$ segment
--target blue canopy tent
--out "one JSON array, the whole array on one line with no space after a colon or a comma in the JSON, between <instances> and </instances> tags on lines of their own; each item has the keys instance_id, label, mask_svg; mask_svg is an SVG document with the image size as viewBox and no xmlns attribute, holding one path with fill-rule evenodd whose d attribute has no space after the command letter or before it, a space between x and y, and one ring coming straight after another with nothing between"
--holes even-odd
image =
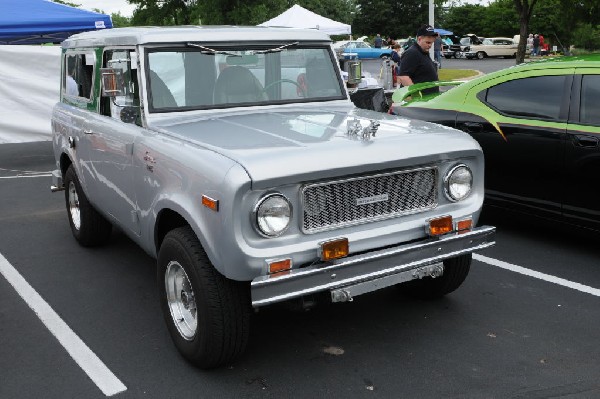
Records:
<instances>
[{"instance_id":1,"label":"blue canopy tent","mask_svg":"<svg viewBox=\"0 0 600 399\"><path fill-rule=\"evenodd\" d=\"M99 29L112 28L112 22L110 16L64 5L45 0L0 0L0 44L25 44L58 43L75 33Z\"/></svg>"},{"instance_id":2,"label":"blue canopy tent","mask_svg":"<svg viewBox=\"0 0 600 399\"><path fill-rule=\"evenodd\" d=\"M452 35L453 33L452 31L448 31L444 29L440 28L436 28L433 30L441 36Z\"/></svg>"}]
</instances>

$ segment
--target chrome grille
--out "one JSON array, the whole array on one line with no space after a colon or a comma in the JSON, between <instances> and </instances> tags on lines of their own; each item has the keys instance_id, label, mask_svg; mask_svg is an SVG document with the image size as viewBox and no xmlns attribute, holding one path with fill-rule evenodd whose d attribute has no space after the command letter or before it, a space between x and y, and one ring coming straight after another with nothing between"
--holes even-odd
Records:
<instances>
[{"instance_id":1,"label":"chrome grille","mask_svg":"<svg viewBox=\"0 0 600 399\"><path fill-rule=\"evenodd\" d=\"M386 219L402 215L420 212L437 207L437 184L438 176L437 169L432 167L415 170L403 171L307 185L302 189L302 230L306 233L310 233L378 220Z\"/></svg>"}]
</instances>

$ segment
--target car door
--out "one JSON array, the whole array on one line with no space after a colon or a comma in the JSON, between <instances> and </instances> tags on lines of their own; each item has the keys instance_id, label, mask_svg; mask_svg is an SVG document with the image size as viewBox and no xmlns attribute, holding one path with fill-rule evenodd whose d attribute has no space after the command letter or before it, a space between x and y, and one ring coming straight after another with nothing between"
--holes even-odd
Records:
<instances>
[{"instance_id":1,"label":"car door","mask_svg":"<svg viewBox=\"0 0 600 399\"><path fill-rule=\"evenodd\" d=\"M574 80L571 111L567 131L568 135L565 156L565 197L563 207L563 213L565 218L578 224L596 228L600 228L600 203L596 194L600 185L600 74L598 69L577 68Z\"/></svg>"},{"instance_id":2,"label":"car door","mask_svg":"<svg viewBox=\"0 0 600 399\"><path fill-rule=\"evenodd\" d=\"M565 75L528 77L517 74L509 81L492 80L483 87L477 87L469 95L477 98L469 102L478 103L473 112L460 112L457 116L457 127L471 134L481 144L485 157L485 175L486 197L490 202L540 215L551 214L556 216L560 215L563 196L561 188L564 177L563 168L568 103L565 99L565 92L570 89L571 75Z\"/></svg>"},{"instance_id":3,"label":"car door","mask_svg":"<svg viewBox=\"0 0 600 399\"><path fill-rule=\"evenodd\" d=\"M120 119L120 110L128 105L132 105L136 88L132 81L131 68L131 58L129 50L108 50L104 52L103 67L122 69L127 92L113 99L108 97L101 98L100 113L90 115L84 123L82 136L86 142L88 150L89 171L93 180L91 195L94 203L101 204L101 208L111 216L121 227L139 235L136 199L133 181L133 146L137 137L141 135L143 130L134 123L126 123Z\"/></svg>"}]
</instances>

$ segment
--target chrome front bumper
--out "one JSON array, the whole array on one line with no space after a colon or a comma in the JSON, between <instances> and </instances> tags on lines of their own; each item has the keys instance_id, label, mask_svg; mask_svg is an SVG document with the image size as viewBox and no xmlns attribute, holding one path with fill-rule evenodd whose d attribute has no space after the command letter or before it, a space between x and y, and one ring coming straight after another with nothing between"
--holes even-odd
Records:
<instances>
[{"instance_id":1,"label":"chrome front bumper","mask_svg":"<svg viewBox=\"0 0 600 399\"><path fill-rule=\"evenodd\" d=\"M288 274L277 277L263 276L254 279L251 284L252 307L258 307L324 291L331 291L333 301L349 301L354 296L428 275L440 274L440 263L447 259L474 252L495 245L495 226L482 226L465 233L448 235L437 238L432 238L422 242L394 247L347 257L332 262L324 267L309 267L293 270Z\"/></svg>"}]
</instances>

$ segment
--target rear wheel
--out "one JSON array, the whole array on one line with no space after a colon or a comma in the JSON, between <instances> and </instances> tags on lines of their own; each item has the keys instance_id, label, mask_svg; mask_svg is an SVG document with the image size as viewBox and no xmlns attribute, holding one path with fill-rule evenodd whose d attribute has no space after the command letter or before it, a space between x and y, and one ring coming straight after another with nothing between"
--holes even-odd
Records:
<instances>
[{"instance_id":1,"label":"rear wheel","mask_svg":"<svg viewBox=\"0 0 600 399\"><path fill-rule=\"evenodd\" d=\"M426 277L418 280L411 281L402 285L402 290L411 296L423 299L436 299L454 291L464 282L469 272L472 259L471 253L454 258L448 259L444 261L444 272L442 276L434 278L430 277Z\"/></svg>"},{"instance_id":2,"label":"rear wheel","mask_svg":"<svg viewBox=\"0 0 600 399\"><path fill-rule=\"evenodd\" d=\"M212 265L195 234L190 227L182 227L171 231L166 236L159 251L157 268L159 293L164 316L171 336L177 348L184 357L197 366L204 369L213 368L229 363L243 353L248 342L250 313L249 288L246 283L232 281L221 275Z\"/></svg>"},{"instance_id":3,"label":"rear wheel","mask_svg":"<svg viewBox=\"0 0 600 399\"><path fill-rule=\"evenodd\" d=\"M112 225L91 205L82 189L81 185L73 166L72 165L67 169L64 180L65 190L65 200L69 222L73 235L82 246L95 246L103 244L109 239L112 229Z\"/></svg>"}]
</instances>

